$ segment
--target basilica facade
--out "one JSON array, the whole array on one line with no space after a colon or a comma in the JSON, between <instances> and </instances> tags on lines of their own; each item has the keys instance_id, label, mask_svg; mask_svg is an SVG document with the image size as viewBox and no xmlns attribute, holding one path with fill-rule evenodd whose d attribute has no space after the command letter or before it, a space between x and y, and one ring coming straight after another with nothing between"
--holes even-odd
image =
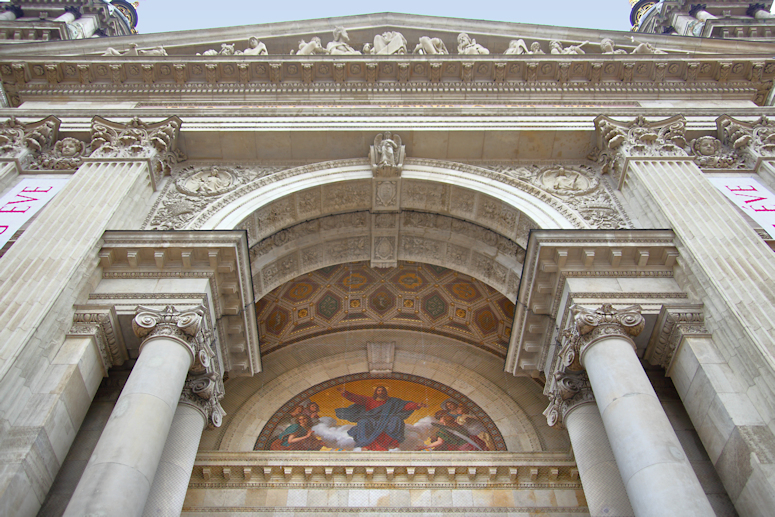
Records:
<instances>
[{"instance_id":1,"label":"basilica facade","mask_svg":"<svg viewBox=\"0 0 775 517\"><path fill-rule=\"evenodd\" d=\"M630 33L388 13L160 34L136 35L137 12L129 2L14 0L0 17L0 119L0 394L0 514L21 516L340 515L767 516L775 505L775 122L771 121L775 61L770 3L743 6L722 0L697 7L671 0L635 3Z\"/></svg>"}]
</instances>

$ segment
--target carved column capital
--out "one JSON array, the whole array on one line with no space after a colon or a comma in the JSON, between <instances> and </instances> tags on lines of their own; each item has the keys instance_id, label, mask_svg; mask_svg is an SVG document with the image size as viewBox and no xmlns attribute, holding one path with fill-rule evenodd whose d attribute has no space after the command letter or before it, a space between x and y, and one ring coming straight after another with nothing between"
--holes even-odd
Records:
<instances>
[{"instance_id":1,"label":"carved column capital","mask_svg":"<svg viewBox=\"0 0 775 517\"><path fill-rule=\"evenodd\" d=\"M97 116L92 119L91 134L91 160L110 159L145 159L150 160L152 166L151 177L154 186L163 175L169 174L171 166L186 159L185 155L177 149L176 142L181 124L181 120L176 115L155 123L146 123L135 117L125 124L114 122Z\"/></svg>"},{"instance_id":2,"label":"carved column capital","mask_svg":"<svg viewBox=\"0 0 775 517\"><path fill-rule=\"evenodd\" d=\"M35 155L50 148L57 138L60 120L52 115L39 121L27 124L19 122L14 116L4 122L0 123L0 158L16 160L21 168L25 168L31 162Z\"/></svg>"},{"instance_id":3,"label":"carved column capital","mask_svg":"<svg viewBox=\"0 0 775 517\"><path fill-rule=\"evenodd\" d=\"M641 308L637 305L618 310L613 308L612 304L603 304L600 308L592 310L574 304L570 309L573 320L571 326L563 332L564 341L559 353L558 367L565 371L579 371L583 369L583 355L594 343L605 337L618 335L630 340L641 332L645 325L645 320L641 314Z\"/></svg>"},{"instance_id":4,"label":"carved column capital","mask_svg":"<svg viewBox=\"0 0 775 517\"><path fill-rule=\"evenodd\" d=\"M192 309L182 312L169 305L164 310L157 310L141 306L137 306L136 315L132 323L134 333L142 340L141 349L148 340L154 337L162 337L175 340L188 349L191 354L192 361L191 372L196 373L210 372L212 360L215 355L208 343L208 332L204 330L203 319L205 309L201 305Z\"/></svg>"},{"instance_id":5,"label":"carved column capital","mask_svg":"<svg viewBox=\"0 0 775 517\"><path fill-rule=\"evenodd\" d=\"M763 116L752 122L746 122L724 115L717 119L718 138L727 145L734 149L743 153L748 158L749 166L754 166L759 158L775 157L775 121Z\"/></svg>"},{"instance_id":6,"label":"carved column capital","mask_svg":"<svg viewBox=\"0 0 775 517\"><path fill-rule=\"evenodd\" d=\"M583 404L595 403L595 399L588 376L585 371L575 372L564 372L556 371L549 393L550 404L544 411L549 426L560 429L564 428L564 422L567 414L573 409Z\"/></svg>"},{"instance_id":7,"label":"carved column capital","mask_svg":"<svg viewBox=\"0 0 775 517\"><path fill-rule=\"evenodd\" d=\"M710 332L705 326L702 305L693 304L686 305L664 306L661 311L656 321L655 328L659 329L647 348L644 358L653 365L660 365L669 373L676 353L684 337L688 335L695 337L710 337Z\"/></svg>"},{"instance_id":8,"label":"carved column capital","mask_svg":"<svg viewBox=\"0 0 775 517\"><path fill-rule=\"evenodd\" d=\"M202 375L189 375L183 388L180 399L180 403L189 405L195 408L201 412L207 422L207 427L210 429L220 427L222 424L223 418L226 414L219 402L225 394L222 378L215 372L209 372Z\"/></svg>"},{"instance_id":9,"label":"carved column capital","mask_svg":"<svg viewBox=\"0 0 775 517\"><path fill-rule=\"evenodd\" d=\"M610 173L618 179L622 176L627 159L635 157L653 158L670 157L688 157L686 149L688 145L685 136L686 120L681 114L667 119L655 121L649 121L640 116L633 120L625 122L601 115L595 119L595 123L597 134L597 146L588 157L603 165L603 173Z\"/></svg>"}]
</instances>

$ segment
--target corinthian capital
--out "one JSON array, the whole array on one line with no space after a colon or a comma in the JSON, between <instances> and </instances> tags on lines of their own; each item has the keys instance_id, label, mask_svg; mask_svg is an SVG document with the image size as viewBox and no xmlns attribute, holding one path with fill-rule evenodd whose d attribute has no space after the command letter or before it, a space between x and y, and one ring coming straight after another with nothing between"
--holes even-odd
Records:
<instances>
[{"instance_id":1,"label":"corinthian capital","mask_svg":"<svg viewBox=\"0 0 775 517\"><path fill-rule=\"evenodd\" d=\"M170 305L161 311L146 307L138 306L135 317L132 323L134 333L145 343L151 338L161 336L178 341L189 350L193 358L191 372L201 373L210 370L211 360L215 355L208 343L207 336L203 326L204 307L199 306L181 313Z\"/></svg>"},{"instance_id":2,"label":"corinthian capital","mask_svg":"<svg viewBox=\"0 0 775 517\"><path fill-rule=\"evenodd\" d=\"M557 367L559 372L576 372L583 369L582 358L586 350L597 341L605 337L617 335L630 339L636 336L643 330L645 323L640 306L632 306L620 310L614 309L611 304L604 304L599 309L591 310L574 304L570 309L573 320L571 326L563 332L563 342L559 352Z\"/></svg>"},{"instance_id":3,"label":"corinthian capital","mask_svg":"<svg viewBox=\"0 0 775 517\"><path fill-rule=\"evenodd\" d=\"M543 412L547 419L548 425L559 429L563 428L566 415L573 409L581 404L594 403L595 399L587 374L583 371L571 373L556 371L549 393L550 404Z\"/></svg>"},{"instance_id":4,"label":"corinthian capital","mask_svg":"<svg viewBox=\"0 0 775 517\"><path fill-rule=\"evenodd\" d=\"M224 397L224 389L221 377L215 372L209 372L202 375L189 375L181 394L180 403L187 404L194 407L202 413L208 423L208 428L220 427L222 423L223 418L226 414L220 404L220 400Z\"/></svg>"},{"instance_id":5,"label":"corinthian capital","mask_svg":"<svg viewBox=\"0 0 775 517\"><path fill-rule=\"evenodd\" d=\"M752 122L744 122L725 115L718 118L716 122L720 139L735 150L739 150L749 155L750 161L754 161L759 157L775 157L775 121L763 116Z\"/></svg>"},{"instance_id":6,"label":"corinthian capital","mask_svg":"<svg viewBox=\"0 0 775 517\"><path fill-rule=\"evenodd\" d=\"M18 160L21 166L25 167L32 159L35 154L50 148L57 137L60 121L53 115L39 121L26 124L19 122L14 116L0 124L0 158L9 158Z\"/></svg>"},{"instance_id":7,"label":"corinthian capital","mask_svg":"<svg viewBox=\"0 0 775 517\"><path fill-rule=\"evenodd\" d=\"M92 119L91 138L92 159L116 158L133 159L149 159L153 165L152 178L156 183L164 174L169 174L171 166L186 159L176 146L176 141L182 121L176 115L157 123L146 123L135 117L125 124L114 122L97 116Z\"/></svg>"},{"instance_id":8,"label":"corinthian capital","mask_svg":"<svg viewBox=\"0 0 775 517\"><path fill-rule=\"evenodd\" d=\"M621 174L627 158L638 157L686 157L688 144L685 135L685 118L680 115L657 121L649 121L641 116L626 122L620 121L601 115L594 120L597 132L597 147L588 157L603 164L603 173L610 173L618 178Z\"/></svg>"}]
</instances>

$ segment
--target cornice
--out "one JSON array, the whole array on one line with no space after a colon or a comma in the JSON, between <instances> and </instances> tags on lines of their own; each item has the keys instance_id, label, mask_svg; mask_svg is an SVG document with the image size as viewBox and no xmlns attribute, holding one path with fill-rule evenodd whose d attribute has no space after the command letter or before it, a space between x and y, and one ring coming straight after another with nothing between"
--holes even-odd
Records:
<instances>
[{"instance_id":1,"label":"cornice","mask_svg":"<svg viewBox=\"0 0 775 517\"><path fill-rule=\"evenodd\" d=\"M664 94L664 88L683 90L756 91L757 103L761 104L775 77L775 61L771 56L753 55L700 56L680 54L654 55L547 55L525 56L464 56L456 55L434 56L407 55L395 56L211 56L106 57L102 56L43 58L32 56L7 57L0 61L0 77L12 103L18 106L22 96L56 92L77 95L109 94L113 95L190 93L231 94L299 94L310 92L323 94L376 93L480 92L484 89L515 93L545 90L591 92L600 90Z\"/></svg>"},{"instance_id":2,"label":"cornice","mask_svg":"<svg viewBox=\"0 0 775 517\"><path fill-rule=\"evenodd\" d=\"M557 318L567 277L613 278L624 277L672 277L674 266L678 257L678 251L674 243L674 233L670 230L541 230L531 232L526 253L514 322L506 363L505 370L514 374L533 374L542 369L554 328L548 321ZM626 306L629 301L622 299L620 303ZM637 292L632 298L637 299Z\"/></svg>"}]
</instances>

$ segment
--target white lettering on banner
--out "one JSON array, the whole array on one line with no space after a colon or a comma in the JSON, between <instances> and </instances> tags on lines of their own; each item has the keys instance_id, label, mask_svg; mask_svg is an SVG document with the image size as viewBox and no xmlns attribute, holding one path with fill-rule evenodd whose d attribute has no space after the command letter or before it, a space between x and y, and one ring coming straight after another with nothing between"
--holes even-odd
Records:
<instances>
[{"instance_id":1,"label":"white lettering on banner","mask_svg":"<svg viewBox=\"0 0 775 517\"><path fill-rule=\"evenodd\" d=\"M50 179L33 178L22 180L5 195L0 200L0 247L4 246L12 236L64 187L68 180L62 178Z\"/></svg>"},{"instance_id":2,"label":"white lettering on banner","mask_svg":"<svg viewBox=\"0 0 775 517\"><path fill-rule=\"evenodd\" d=\"M755 221L773 238L775 238L775 195L753 178L708 178L721 192Z\"/></svg>"}]
</instances>

